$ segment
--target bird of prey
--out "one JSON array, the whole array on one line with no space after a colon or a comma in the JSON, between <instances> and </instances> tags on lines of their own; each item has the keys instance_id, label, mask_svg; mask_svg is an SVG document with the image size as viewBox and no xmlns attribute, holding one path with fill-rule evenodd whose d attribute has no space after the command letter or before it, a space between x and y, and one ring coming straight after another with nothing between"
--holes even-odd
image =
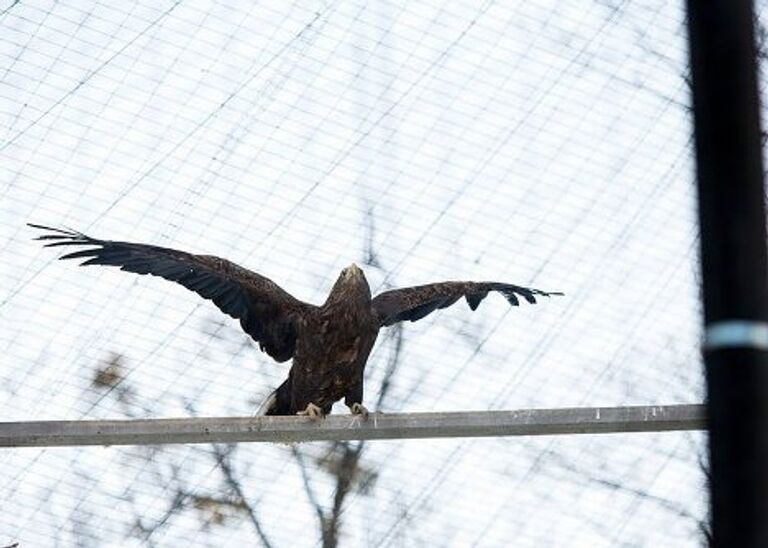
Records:
<instances>
[{"instance_id":1,"label":"bird of prey","mask_svg":"<svg viewBox=\"0 0 768 548\"><path fill-rule=\"evenodd\" d=\"M342 270L325 302L318 306L298 300L269 279L222 258L206 255L198 255L158 246L127 242L95 239L79 232L29 223L31 227L47 232L35 239L46 241L45 247L72 246L82 248L64 255L59 259L85 259L80 265L110 265L132 273L154 275L180 284L212 302L224 313L238 320L243 330L257 342L262 350L278 362L293 360L288 377L261 406L260 415L306 415L316 418L328 414L333 404L342 398L353 414L369 415L363 404L363 375L366 362L381 328L403 321L416 321L436 310L448 307L463 297L473 311L490 292L499 292L511 305L518 306L520 296L533 305L537 297L563 294L496 282L449 281L386 291L372 298L369 285L363 272L355 263Z\"/></svg>"}]
</instances>

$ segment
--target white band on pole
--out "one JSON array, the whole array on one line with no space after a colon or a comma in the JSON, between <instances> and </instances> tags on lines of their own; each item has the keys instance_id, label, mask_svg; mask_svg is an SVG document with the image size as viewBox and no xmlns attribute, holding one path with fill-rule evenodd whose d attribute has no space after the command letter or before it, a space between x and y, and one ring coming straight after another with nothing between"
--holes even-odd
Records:
<instances>
[{"instance_id":1,"label":"white band on pole","mask_svg":"<svg viewBox=\"0 0 768 548\"><path fill-rule=\"evenodd\" d=\"M768 323L759 321L743 320L725 320L710 324L705 328L704 350L713 350L725 348L752 348L762 350L768 350Z\"/></svg>"}]
</instances>

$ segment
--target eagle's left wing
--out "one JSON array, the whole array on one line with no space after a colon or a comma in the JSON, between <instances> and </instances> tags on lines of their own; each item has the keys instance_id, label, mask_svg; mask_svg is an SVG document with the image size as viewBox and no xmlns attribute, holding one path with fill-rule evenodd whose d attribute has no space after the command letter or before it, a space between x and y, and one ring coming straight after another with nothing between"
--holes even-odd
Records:
<instances>
[{"instance_id":1,"label":"eagle's left wing","mask_svg":"<svg viewBox=\"0 0 768 548\"><path fill-rule=\"evenodd\" d=\"M473 282L449 281L387 291L378 295L372 299L372 308L382 326L388 326L404 320L416 321L436 310L448 307L464 296L471 310L475 310L490 291L500 292L512 306L519 305L518 295L531 304L536 303L536 296L546 296L563 295L559 292L547 292L536 289L498 282Z\"/></svg>"}]
</instances>

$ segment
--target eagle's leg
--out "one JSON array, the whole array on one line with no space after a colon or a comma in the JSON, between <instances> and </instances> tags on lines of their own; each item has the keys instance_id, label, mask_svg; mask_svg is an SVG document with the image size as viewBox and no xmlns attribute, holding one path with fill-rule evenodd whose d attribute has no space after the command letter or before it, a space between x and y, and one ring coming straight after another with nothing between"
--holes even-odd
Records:
<instances>
[{"instance_id":1,"label":"eagle's leg","mask_svg":"<svg viewBox=\"0 0 768 548\"><path fill-rule=\"evenodd\" d=\"M297 415L307 416L313 419L318 419L324 417L324 413L322 409L318 406L311 402L309 402L304 410L297 412Z\"/></svg>"},{"instance_id":2,"label":"eagle's leg","mask_svg":"<svg viewBox=\"0 0 768 548\"><path fill-rule=\"evenodd\" d=\"M345 397L345 404L349 407L352 414L361 415L363 419L368 419L369 411L362 405L363 393L363 384L361 381L350 390Z\"/></svg>"}]
</instances>

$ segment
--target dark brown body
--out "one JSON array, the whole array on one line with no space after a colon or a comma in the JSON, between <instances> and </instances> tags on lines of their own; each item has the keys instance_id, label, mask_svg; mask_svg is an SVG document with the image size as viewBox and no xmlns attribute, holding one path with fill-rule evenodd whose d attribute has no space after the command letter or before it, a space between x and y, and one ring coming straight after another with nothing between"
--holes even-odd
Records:
<instances>
[{"instance_id":1,"label":"dark brown body","mask_svg":"<svg viewBox=\"0 0 768 548\"><path fill-rule=\"evenodd\" d=\"M346 406L352 407L356 403L363 405L363 378L366 363L381 327L372 310L370 289L363 273L355 265L345 270L334 287L325 303L300 319L298 323L296 346L288 379L276 390L264 413L268 415L295 414L305 410L310 403L319 407L324 414L328 414L333 404L344 397Z\"/></svg>"}]
</instances>

